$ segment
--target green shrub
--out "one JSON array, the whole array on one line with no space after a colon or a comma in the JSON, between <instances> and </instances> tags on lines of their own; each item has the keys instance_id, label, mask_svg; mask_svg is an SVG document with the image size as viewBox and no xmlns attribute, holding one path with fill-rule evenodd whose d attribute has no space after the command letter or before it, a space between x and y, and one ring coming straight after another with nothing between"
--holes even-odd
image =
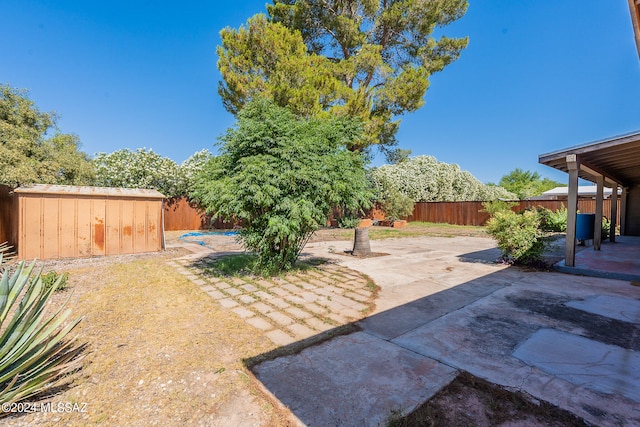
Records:
<instances>
[{"instance_id":1,"label":"green shrub","mask_svg":"<svg viewBox=\"0 0 640 427\"><path fill-rule=\"evenodd\" d=\"M362 153L347 150L347 145L362 138L363 126L357 119L345 117L316 117L305 119L296 116L290 111L269 100L256 98L245 105L238 115L237 125L220 138L219 156L212 158L195 180L191 198L213 215L243 222L238 238L247 250L258 255L258 262L263 270L276 273L292 269L303 248L314 232L324 224L333 207L339 206L350 212L370 207L372 195L364 168L366 159Z\"/></svg>"},{"instance_id":2,"label":"green shrub","mask_svg":"<svg viewBox=\"0 0 640 427\"><path fill-rule=\"evenodd\" d=\"M567 222L567 210L564 206L554 212L549 209L542 207L537 207L537 214L540 221L540 227L542 231L549 232L566 232Z\"/></svg>"},{"instance_id":3,"label":"green shrub","mask_svg":"<svg viewBox=\"0 0 640 427\"><path fill-rule=\"evenodd\" d=\"M414 209L414 202L411 197L408 196L393 188L389 188L384 192L379 201L381 206L384 211L387 218L391 220L399 220L412 214Z\"/></svg>"},{"instance_id":4,"label":"green shrub","mask_svg":"<svg viewBox=\"0 0 640 427\"><path fill-rule=\"evenodd\" d=\"M611 222L608 218L604 217L602 219L601 238L602 242L603 241L609 238L611 229Z\"/></svg>"},{"instance_id":5,"label":"green shrub","mask_svg":"<svg viewBox=\"0 0 640 427\"><path fill-rule=\"evenodd\" d=\"M512 207L519 205L517 202L512 202L496 199L497 200L487 201L482 203L483 209L482 211L489 213L490 216L494 216L495 213L503 211L510 211Z\"/></svg>"},{"instance_id":6,"label":"green shrub","mask_svg":"<svg viewBox=\"0 0 640 427\"><path fill-rule=\"evenodd\" d=\"M59 274L54 271L50 271L42 275L40 277L46 290L56 285L56 291L62 291L66 289L68 285L68 280L69 274L66 272L62 274Z\"/></svg>"},{"instance_id":7,"label":"green shrub","mask_svg":"<svg viewBox=\"0 0 640 427\"><path fill-rule=\"evenodd\" d=\"M80 368L84 346L66 337L82 319L63 324L70 314L70 310L63 311L63 306L52 314L46 312L49 299L60 283L60 279L47 289L38 274L32 275L34 264L27 267L21 261L14 270L4 269L0 281L0 325L4 326L0 339L0 404L16 402L62 385L68 380L68 374Z\"/></svg>"},{"instance_id":8,"label":"green shrub","mask_svg":"<svg viewBox=\"0 0 640 427\"><path fill-rule=\"evenodd\" d=\"M532 211L525 211L521 213L516 213L509 210L496 211L487 224L487 230L492 237L497 240L499 249L500 247L503 257L506 261L518 264L532 264L540 260L544 251L544 243L540 229L540 222L537 213Z\"/></svg>"},{"instance_id":9,"label":"green shrub","mask_svg":"<svg viewBox=\"0 0 640 427\"><path fill-rule=\"evenodd\" d=\"M358 227L362 219L358 217L353 215L347 215L340 217L337 220L339 229L340 228L347 229L352 229Z\"/></svg>"}]
</instances>

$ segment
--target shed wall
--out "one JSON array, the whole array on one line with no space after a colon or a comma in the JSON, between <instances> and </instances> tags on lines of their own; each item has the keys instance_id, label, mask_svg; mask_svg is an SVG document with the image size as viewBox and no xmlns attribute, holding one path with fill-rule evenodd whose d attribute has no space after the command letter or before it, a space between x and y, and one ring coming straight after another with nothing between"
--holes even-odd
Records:
<instances>
[{"instance_id":1,"label":"shed wall","mask_svg":"<svg viewBox=\"0 0 640 427\"><path fill-rule=\"evenodd\" d=\"M44 259L124 254L158 251L162 250L162 200L141 198L116 198L81 196L51 195L44 194L20 194L18 198L19 204L18 239L18 258L23 259Z\"/></svg>"}]
</instances>

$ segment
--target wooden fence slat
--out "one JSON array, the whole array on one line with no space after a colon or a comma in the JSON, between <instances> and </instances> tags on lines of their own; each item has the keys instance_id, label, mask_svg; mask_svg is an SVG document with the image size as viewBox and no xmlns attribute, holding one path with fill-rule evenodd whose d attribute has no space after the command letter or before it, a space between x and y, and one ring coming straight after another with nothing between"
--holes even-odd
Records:
<instances>
[{"instance_id":1,"label":"wooden fence slat","mask_svg":"<svg viewBox=\"0 0 640 427\"><path fill-rule=\"evenodd\" d=\"M478 226L485 225L489 218L489 214L483 211L483 202L469 201L465 202L419 202L415 204L413 214L408 217L408 221L413 222L417 221L421 222L444 223L463 225L471 225ZM555 211L562 207L566 208L567 202L560 200L526 200L517 202L517 205L511 209L515 211L521 211L528 208L534 208L540 206ZM578 210L582 213L591 213L595 212L595 200L589 199L579 199L578 204ZM604 216L609 217L611 210L611 199L605 199L603 207ZM619 224L620 209L618 208L618 214L617 223ZM620 200L618 200L618 207L619 207Z\"/></svg>"},{"instance_id":2,"label":"wooden fence slat","mask_svg":"<svg viewBox=\"0 0 640 427\"><path fill-rule=\"evenodd\" d=\"M18 202L17 197L12 196L10 187L2 185L0 185L0 243L7 242L12 246L17 245L18 221Z\"/></svg>"},{"instance_id":3,"label":"wooden fence slat","mask_svg":"<svg viewBox=\"0 0 640 427\"><path fill-rule=\"evenodd\" d=\"M485 225L490 215L483 211L483 202L471 201L464 202L420 202L415 204L413 213L406 220L425 222L480 226ZM216 228L231 228L234 224L225 224L218 219L212 223L209 216L194 208L184 199L177 199L165 202L164 224L167 231L178 230L193 230L206 229L212 226ZM539 206L555 211L566 206L567 201L555 200L521 201L512 209L518 211ZM589 199L578 199L578 210L583 213L595 213L595 200ZM605 199L603 209L604 215L609 217L611 210L611 199ZM377 219L382 219L381 211L377 208L368 213L368 217L372 216ZM617 224L620 224L620 209L618 209ZM334 212L333 217L337 216L340 212Z\"/></svg>"}]
</instances>

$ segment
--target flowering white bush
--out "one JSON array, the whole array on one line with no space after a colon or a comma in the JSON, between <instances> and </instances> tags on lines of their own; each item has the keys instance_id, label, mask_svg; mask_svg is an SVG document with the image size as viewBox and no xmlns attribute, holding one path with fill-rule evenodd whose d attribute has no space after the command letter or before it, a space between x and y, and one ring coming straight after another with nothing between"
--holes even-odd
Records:
<instances>
[{"instance_id":1,"label":"flowering white bush","mask_svg":"<svg viewBox=\"0 0 640 427\"><path fill-rule=\"evenodd\" d=\"M156 189L169 198L187 195L194 176L201 170L203 166L212 156L208 150L204 149L196 153L179 165L171 159L160 155L151 149L139 148L134 151L127 149L118 150L111 153L97 153L93 160L96 176L96 181L95 185L107 187L138 188Z\"/></svg>"},{"instance_id":2,"label":"flowering white bush","mask_svg":"<svg viewBox=\"0 0 640 427\"><path fill-rule=\"evenodd\" d=\"M192 188L195 178L203 169L206 164L213 156L207 149L203 149L193 154L180 165L181 172L186 184L187 192Z\"/></svg>"},{"instance_id":3,"label":"flowering white bush","mask_svg":"<svg viewBox=\"0 0 640 427\"><path fill-rule=\"evenodd\" d=\"M434 156L417 156L395 164L382 166L371 171L371 177L375 187L382 199L391 191L395 190L409 197L416 202L439 201L483 201L501 198L516 199L515 195L500 187L481 183L471 173L461 170L458 165L439 162Z\"/></svg>"}]
</instances>

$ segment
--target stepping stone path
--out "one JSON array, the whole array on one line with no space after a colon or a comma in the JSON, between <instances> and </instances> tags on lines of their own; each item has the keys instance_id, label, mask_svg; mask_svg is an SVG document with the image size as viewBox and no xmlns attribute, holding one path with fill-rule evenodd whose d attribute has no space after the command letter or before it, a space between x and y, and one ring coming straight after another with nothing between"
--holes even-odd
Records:
<instances>
[{"instance_id":1,"label":"stepping stone path","mask_svg":"<svg viewBox=\"0 0 640 427\"><path fill-rule=\"evenodd\" d=\"M270 278L254 277L216 277L206 272L208 266L220 256L195 254L168 261L170 265L217 301L223 307L233 312L250 325L263 331L270 340L277 345L286 345L348 323L362 319L373 311L377 285L363 275L350 269L332 264L325 264L309 270L290 273L284 276Z\"/></svg>"}]
</instances>

